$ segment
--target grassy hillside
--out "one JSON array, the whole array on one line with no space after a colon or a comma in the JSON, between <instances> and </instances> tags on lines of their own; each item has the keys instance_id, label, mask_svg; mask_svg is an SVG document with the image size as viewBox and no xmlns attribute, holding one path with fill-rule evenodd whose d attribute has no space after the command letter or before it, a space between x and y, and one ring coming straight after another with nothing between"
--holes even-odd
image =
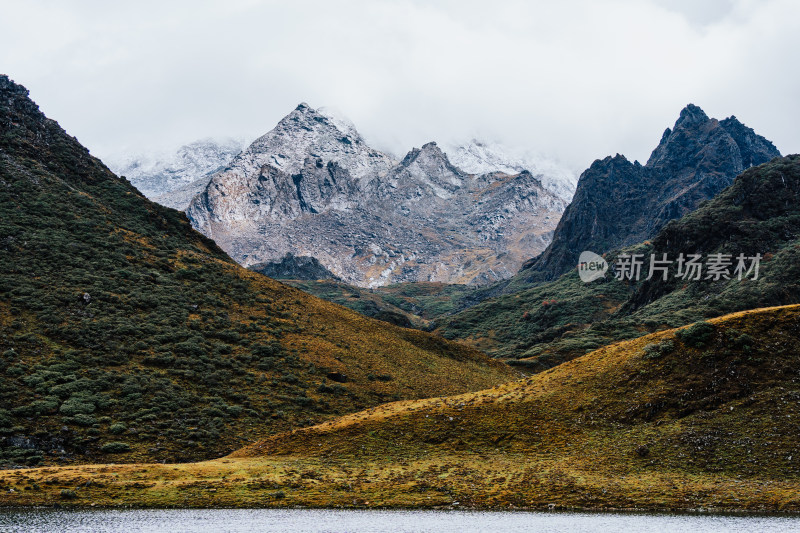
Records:
<instances>
[{"instance_id":1,"label":"grassy hillside","mask_svg":"<svg viewBox=\"0 0 800 533\"><path fill-rule=\"evenodd\" d=\"M217 461L187 465L102 465L0 472L0 494L0 505L63 503L78 505L294 506L431 506L620 508L800 511L800 445L796 438L800 407L800 305L743 312L609 346L545 372L487 390L450 397L392 403L270 438Z\"/></svg>"},{"instance_id":2,"label":"grassy hillside","mask_svg":"<svg viewBox=\"0 0 800 533\"><path fill-rule=\"evenodd\" d=\"M555 281L491 299L464 311L438 321L439 331L447 338L464 340L495 356L512 359L532 370L539 371L612 342L745 309L800 302L800 156L795 155L777 159L742 173L730 187L689 215L669 223L652 241L624 250L645 255L668 253L674 260L680 253L708 255L713 253L762 255L759 277L756 281L732 279L687 281L676 278L674 264L667 281L619 282L607 273L607 279L584 284L574 271ZM605 257L612 265L619 252L612 252Z\"/></svg>"},{"instance_id":3,"label":"grassy hillside","mask_svg":"<svg viewBox=\"0 0 800 533\"><path fill-rule=\"evenodd\" d=\"M193 230L183 214L148 201L127 182L115 176L74 139L41 114L24 89L0 75L0 464L5 466L106 460L115 462L197 460L219 456L267 435L390 400L476 390L511 379L512 371L473 350L424 334L374 321L239 267L209 240Z\"/></svg>"},{"instance_id":4,"label":"grassy hillside","mask_svg":"<svg viewBox=\"0 0 800 533\"><path fill-rule=\"evenodd\" d=\"M632 291L631 285L611 279L598 280L590 284L582 283L575 272L564 275L555 281L512 294L500 296L486 301L455 315L440 318L438 322L440 332L446 337L470 344L496 357L516 362L532 349L547 349L549 344L563 339L565 343L560 347L571 356L581 355L609 342L605 338L590 334L584 331L593 324L600 323L619 309ZM550 358L542 356L537 366L527 365L536 370L543 370L561 362L561 357ZM636 332L645 333L633 327L630 331L634 337ZM582 333L573 342L574 332Z\"/></svg>"}]
</instances>

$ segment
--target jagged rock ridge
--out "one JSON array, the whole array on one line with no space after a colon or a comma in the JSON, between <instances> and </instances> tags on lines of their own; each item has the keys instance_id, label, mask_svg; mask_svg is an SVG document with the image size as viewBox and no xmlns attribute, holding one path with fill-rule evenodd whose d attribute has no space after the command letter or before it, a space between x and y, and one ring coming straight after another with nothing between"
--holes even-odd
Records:
<instances>
[{"instance_id":1,"label":"jagged rock ridge","mask_svg":"<svg viewBox=\"0 0 800 533\"><path fill-rule=\"evenodd\" d=\"M215 174L201 194L195 196L187 212L195 227L212 238L243 265L280 261L286 254L315 257L323 266L348 283L368 287L397 282L430 281L481 284L512 276L532 251L543 250L566 202L545 188L540 179L528 172L470 174L454 166L435 142L410 151L400 162L368 146L352 125L323 110L301 104L272 130L241 153L223 170Z\"/></svg>"},{"instance_id":2,"label":"jagged rock ridge","mask_svg":"<svg viewBox=\"0 0 800 533\"><path fill-rule=\"evenodd\" d=\"M696 209L702 201L712 198L732 183L734 178L745 169L768 161L781 155L773 144L733 117L720 121L708 117L697 105L689 104L681 113L673 129L667 128L645 166L619 155L595 161L581 176L573 199L561 218L551 243L541 255L527 262L516 281L538 281L554 279L575 266L580 253L585 250L601 253L652 238L666 223Z\"/></svg>"}]
</instances>

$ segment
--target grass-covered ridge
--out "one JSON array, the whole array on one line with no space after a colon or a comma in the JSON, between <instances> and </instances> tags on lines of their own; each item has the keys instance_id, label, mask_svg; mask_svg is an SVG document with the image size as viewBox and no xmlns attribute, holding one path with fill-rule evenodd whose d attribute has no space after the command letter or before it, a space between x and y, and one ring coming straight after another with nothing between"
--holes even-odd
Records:
<instances>
[{"instance_id":1,"label":"grass-covered ridge","mask_svg":"<svg viewBox=\"0 0 800 533\"><path fill-rule=\"evenodd\" d=\"M425 507L458 505L495 508L534 507L673 509L701 508L723 510L800 511L800 444L795 437L800 408L800 305L743 312L609 346L534 376L479 392L448 397L391 403L268 439L220 460L186 465L99 465L0 472L0 505L63 504L69 505L220 506L270 506Z\"/></svg>"},{"instance_id":2,"label":"grass-covered ridge","mask_svg":"<svg viewBox=\"0 0 800 533\"><path fill-rule=\"evenodd\" d=\"M432 336L376 322L239 267L208 239L193 230L183 214L148 201L126 181L117 177L55 123L43 116L22 87L0 75L0 465L19 466L53 462L198 460L219 456L267 435L394 399L476 390L511 379L512 371L477 352Z\"/></svg>"}]
</instances>

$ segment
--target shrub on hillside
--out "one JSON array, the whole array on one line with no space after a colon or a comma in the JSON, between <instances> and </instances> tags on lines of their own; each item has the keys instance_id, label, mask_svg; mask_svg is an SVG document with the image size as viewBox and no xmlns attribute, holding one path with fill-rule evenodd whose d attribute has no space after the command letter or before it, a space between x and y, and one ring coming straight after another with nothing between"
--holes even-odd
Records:
<instances>
[{"instance_id":1,"label":"shrub on hillside","mask_svg":"<svg viewBox=\"0 0 800 533\"><path fill-rule=\"evenodd\" d=\"M124 433L127 429L127 427L124 423L120 422L112 423L109 427L109 432L112 434L116 435Z\"/></svg>"},{"instance_id":2,"label":"shrub on hillside","mask_svg":"<svg viewBox=\"0 0 800 533\"><path fill-rule=\"evenodd\" d=\"M101 451L104 453L122 453L130 451L130 447L129 444L122 442L108 442L101 447Z\"/></svg>"},{"instance_id":3,"label":"shrub on hillside","mask_svg":"<svg viewBox=\"0 0 800 533\"><path fill-rule=\"evenodd\" d=\"M665 340L658 343L651 343L644 346L643 350L645 359L657 359L674 351L674 342L670 340Z\"/></svg>"},{"instance_id":4,"label":"shrub on hillside","mask_svg":"<svg viewBox=\"0 0 800 533\"><path fill-rule=\"evenodd\" d=\"M706 321L702 321L691 325L687 328L680 330L676 333L676 337L689 347L702 348L706 346L711 339L716 329L714 325Z\"/></svg>"},{"instance_id":5,"label":"shrub on hillside","mask_svg":"<svg viewBox=\"0 0 800 533\"><path fill-rule=\"evenodd\" d=\"M62 415L71 416L79 414L90 414L94 412L96 408L95 404L89 402L82 398L70 398L61 405L59 411Z\"/></svg>"}]
</instances>

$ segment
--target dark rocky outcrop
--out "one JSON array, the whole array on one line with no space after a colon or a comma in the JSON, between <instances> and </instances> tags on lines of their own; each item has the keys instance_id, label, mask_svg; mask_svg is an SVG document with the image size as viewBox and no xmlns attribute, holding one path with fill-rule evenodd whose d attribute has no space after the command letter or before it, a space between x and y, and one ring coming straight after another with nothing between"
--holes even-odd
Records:
<instances>
[{"instance_id":1,"label":"dark rocky outcrop","mask_svg":"<svg viewBox=\"0 0 800 533\"><path fill-rule=\"evenodd\" d=\"M287 254L280 262L261 263L250 266L249 269L275 279L308 280L339 280L336 276L323 266L314 257L304 256L295 256L292 254Z\"/></svg>"},{"instance_id":2,"label":"dark rocky outcrop","mask_svg":"<svg viewBox=\"0 0 800 533\"><path fill-rule=\"evenodd\" d=\"M697 106L691 104L683 109L674 127L665 131L660 142L644 166L619 155L596 161L581 175L575 195L556 228L552 242L542 254L524 264L518 278L525 282L551 280L574 267L581 252L587 249L599 253L650 239L670 220L678 218L698 207L702 201L712 198L732 183L734 178L745 169L768 161L781 155L772 143L732 117L719 121L709 117Z\"/></svg>"}]
</instances>

